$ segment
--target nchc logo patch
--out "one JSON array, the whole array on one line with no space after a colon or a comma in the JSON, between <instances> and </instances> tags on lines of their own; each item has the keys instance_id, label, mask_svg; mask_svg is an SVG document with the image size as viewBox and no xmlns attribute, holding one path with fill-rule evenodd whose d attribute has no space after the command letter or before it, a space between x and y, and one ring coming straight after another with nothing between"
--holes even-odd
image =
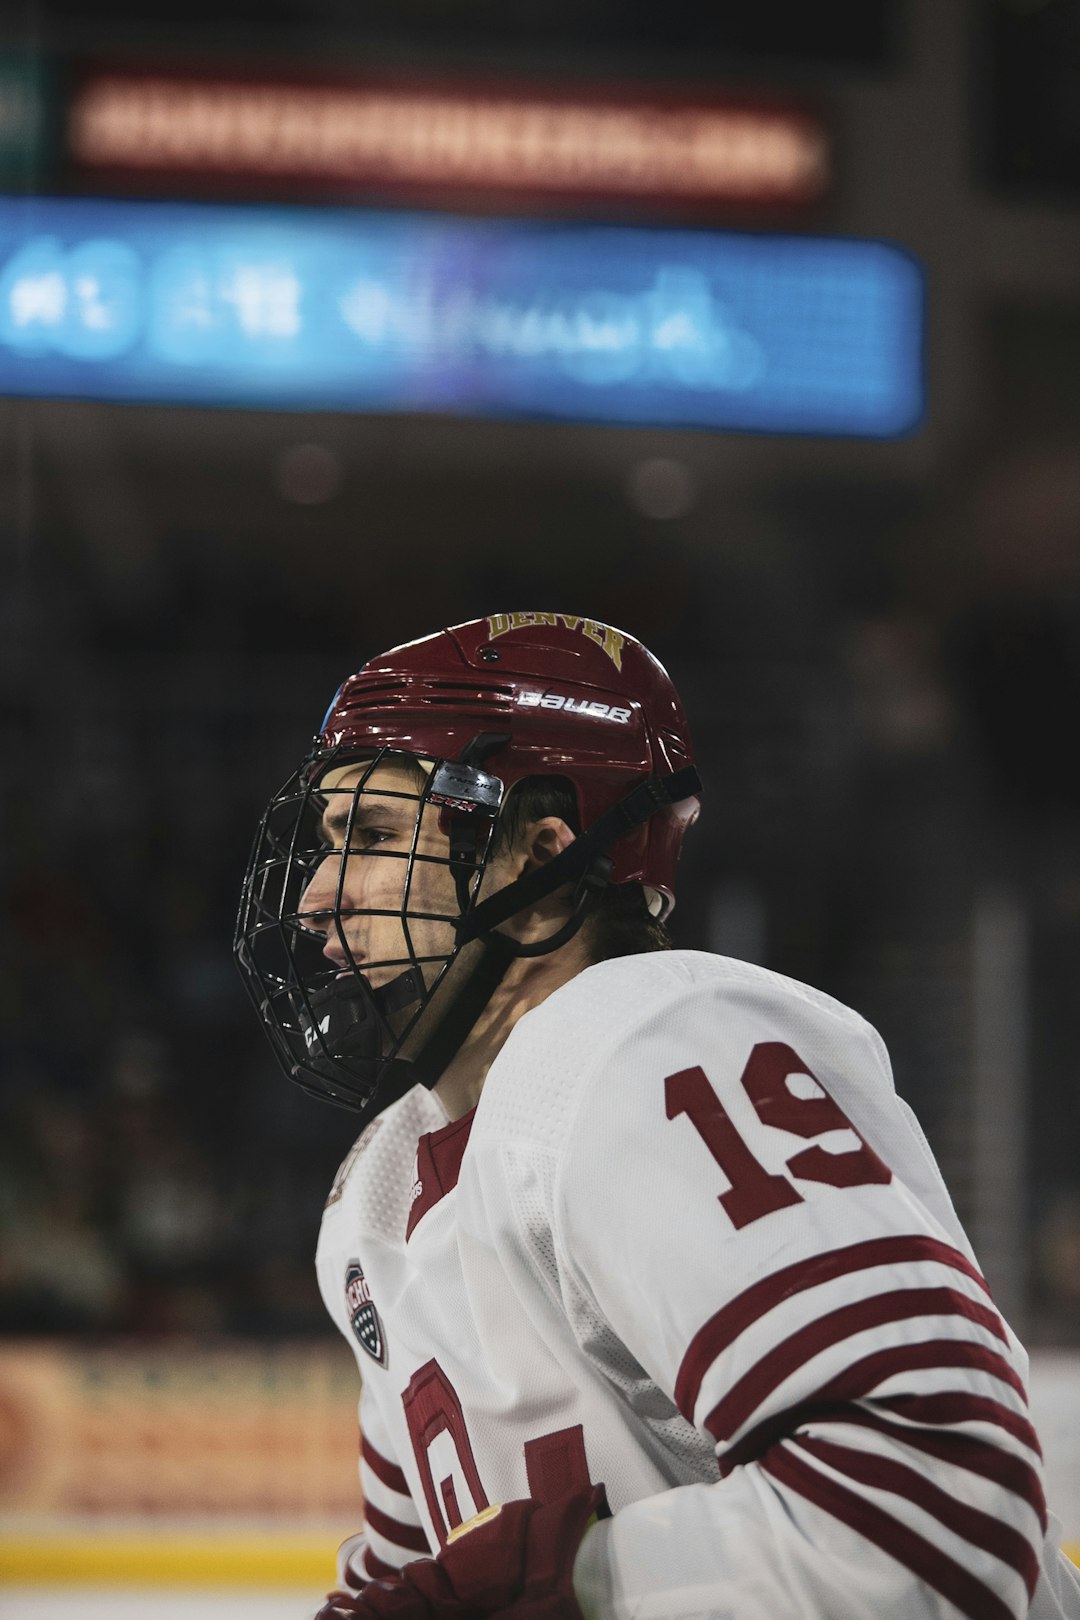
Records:
<instances>
[{"instance_id":1,"label":"nchc logo patch","mask_svg":"<svg viewBox=\"0 0 1080 1620\"><path fill-rule=\"evenodd\" d=\"M371 1297L370 1289L359 1261L354 1259L349 1261L346 1268L345 1283L346 1304L352 1329L360 1345L378 1362L385 1367L387 1362L385 1339L381 1322Z\"/></svg>"}]
</instances>

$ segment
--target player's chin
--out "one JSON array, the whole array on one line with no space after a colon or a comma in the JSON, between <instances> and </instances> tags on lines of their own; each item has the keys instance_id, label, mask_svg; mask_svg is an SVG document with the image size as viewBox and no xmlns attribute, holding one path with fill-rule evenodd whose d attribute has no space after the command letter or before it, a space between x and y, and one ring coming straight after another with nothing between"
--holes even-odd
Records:
<instances>
[{"instance_id":1,"label":"player's chin","mask_svg":"<svg viewBox=\"0 0 1080 1620\"><path fill-rule=\"evenodd\" d=\"M374 992L382 989L395 980L406 970L401 964L384 966L377 964L367 964L358 969L355 976L362 980L369 990Z\"/></svg>"}]
</instances>

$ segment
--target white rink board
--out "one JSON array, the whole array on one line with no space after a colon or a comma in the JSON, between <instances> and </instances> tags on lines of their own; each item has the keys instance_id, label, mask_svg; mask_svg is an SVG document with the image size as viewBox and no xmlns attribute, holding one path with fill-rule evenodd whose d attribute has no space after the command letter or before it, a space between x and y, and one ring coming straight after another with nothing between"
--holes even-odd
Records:
<instances>
[{"instance_id":1,"label":"white rink board","mask_svg":"<svg viewBox=\"0 0 1080 1620\"><path fill-rule=\"evenodd\" d=\"M1069 1350L1038 1350L1031 1353L1029 1388L1032 1419L1041 1439L1045 1460L1047 1502L1052 1512L1062 1521L1064 1542L1076 1550L1080 1545L1080 1352Z\"/></svg>"},{"instance_id":2,"label":"white rink board","mask_svg":"<svg viewBox=\"0 0 1080 1620\"><path fill-rule=\"evenodd\" d=\"M36 1586L0 1588L0 1617L4 1620L89 1620L311 1620L324 1598L304 1591L266 1590L216 1590L188 1589L181 1592L158 1588L95 1588L73 1587L50 1589Z\"/></svg>"}]
</instances>

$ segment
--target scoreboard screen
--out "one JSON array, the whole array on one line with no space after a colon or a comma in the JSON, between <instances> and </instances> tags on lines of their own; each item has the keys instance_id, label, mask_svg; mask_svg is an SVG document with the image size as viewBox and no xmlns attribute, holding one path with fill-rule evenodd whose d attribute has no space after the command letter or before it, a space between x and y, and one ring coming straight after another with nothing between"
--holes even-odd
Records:
<instances>
[{"instance_id":1,"label":"scoreboard screen","mask_svg":"<svg viewBox=\"0 0 1080 1620\"><path fill-rule=\"evenodd\" d=\"M425 412L878 437L901 435L917 424L923 405L923 278L907 252L884 242L803 236L621 227L407 213L229 207L69 199L0 199L0 393L337 411Z\"/></svg>"}]
</instances>

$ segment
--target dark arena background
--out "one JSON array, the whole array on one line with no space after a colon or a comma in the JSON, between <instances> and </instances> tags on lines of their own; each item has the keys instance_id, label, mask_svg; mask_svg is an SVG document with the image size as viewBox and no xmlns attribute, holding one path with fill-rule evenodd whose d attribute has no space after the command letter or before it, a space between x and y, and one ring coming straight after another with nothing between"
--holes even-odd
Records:
<instances>
[{"instance_id":1,"label":"dark arena background","mask_svg":"<svg viewBox=\"0 0 1080 1620\"><path fill-rule=\"evenodd\" d=\"M63 1615L154 1615L305 1616L332 1581L334 1546L358 1521L354 1361L323 1314L311 1262L323 1199L355 1129L280 1077L229 956L239 885L258 813L299 761L341 678L390 644L493 611L572 611L633 632L658 654L684 693L706 786L681 872L675 943L761 962L849 1002L881 1030L1000 1304L1028 1346L1054 1507L1080 1553L1080 358L1080 0L832 0L814 6L363 0L15 0L0 19L0 718L3 740L3 965L0 994L0 1615L27 1620Z\"/></svg>"}]
</instances>

